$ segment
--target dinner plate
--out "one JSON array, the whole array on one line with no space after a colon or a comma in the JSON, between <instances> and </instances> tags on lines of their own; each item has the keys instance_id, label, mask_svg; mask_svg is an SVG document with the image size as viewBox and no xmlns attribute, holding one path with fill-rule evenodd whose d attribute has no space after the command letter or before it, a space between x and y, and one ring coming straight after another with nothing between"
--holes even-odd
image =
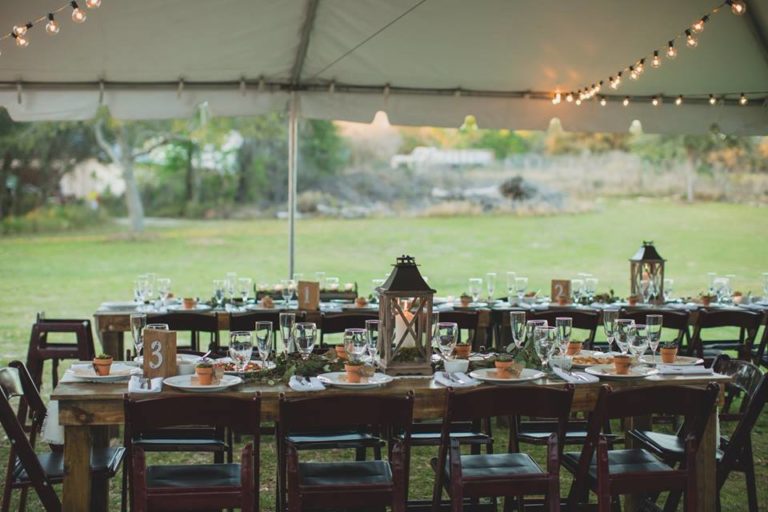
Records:
<instances>
[{"instance_id":1,"label":"dinner plate","mask_svg":"<svg viewBox=\"0 0 768 512\"><path fill-rule=\"evenodd\" d=\"M114 362L111 367L109 375L103 376L97 374L92 366L87 364L75 364L70 368L75 377L91 382L98 383L108 383L126 381L130 378L131 372L135 368L119 362Z\"/></svg>"},{"instance_id":2,"label":"dinner plate","mask_svg":"<svg viewBox=\"0 0 768 512\"><path fill-rule=\"evenodd\" d=\"M173 305L169 305L166 309L170 311L209 311L212 309L211 306L204 304L197 304L194 309L189 309L180 304Z\"/></svg>"},{"instance_id":3,"label":"dinner plate","mask_svg":"<svg viewBox=\"0 0 768 512\"><path fill-rule=\"evenodd\" d=\"M704 360L700 358L684 356L676 356L674 363L664 363L661 358L660 355L656 355L655 361L652 356L644 355L639 358L639 361L645 364L653 365L654 364L662 364L670 366L692 366L702 364L704 363Z\"/></svg>"},{"instance_id":4,"label":"dinner plate","mask_svg":"<svg viewBox=\"0 0 768 512\"><path fill-rule=\"evenodd\" d=\"M199 356L192 354L177 354L176 358L178 363L179 362L196 363L200 358ZM143 356L136 356L133 361L139 365L143 365Z\"/></svg>"},{"instance_id":5,"label":"dinner plate","mask_svg":"<svg viewBox=\"0 0 768 512\"><path fill-rule=\"evenodd\" d=\"M133 301L111 301L102 303L102 307L106 309L116 310L119 309L135 309L138 304Z\"/></svg>"},{"instance_id":6,"label":"dinner plate","mask_svg":"<svg viewBox=\"0 0 768 512\"><path fill-rule=\"evenodd\" d=\"M545 376L544 372L537 370L526 368L523 369L519 377L515 378L502 378L497 376L497 370L494 368L486 368L473 371L469 373L469 376L480 381L496 384L516 384L522 382L527 382L539 379Z\"/></svg>"},{"instance_id":7,"label":"dinner plate","mask_svg":"<svg viewBox=\"0 0 768 512\"><path fill-rule=\"evenodd\" d=\"M586 368L585 372L599 377L600 378L610 380L622 380L641 379L659 373L658 369L645 366L631 366L627 375L617 375L614 364L605 364L603 365L597 365Z\"/></svg>"},{"instance_id":8,"label":"dinner plate","mask_svg":"<svg viewBox=\"0 0 768 512\"><path fill-rule=\"evenodd\" d=\"M371 377L362 377L359 383L347 382L346 372L331 372L319 375L318 378L322 383L345 389L369 389L383 386L393 381L393 377L382 373L376 373Z\"/></svg>"},{"instance_id":9,"label":"dinner plate","mask_svg":"<svg viewBox=\"0 0 768 512\"><path fill-rule=\"evenodd\" d=\"M240 377L231 375L223 375L218 384L202 385L192 382L193 375L179 375L164 379L163 383L171 387L185 391L202 393L222 391L240 384L244 381Z\"/></svg>"}]
</instances>

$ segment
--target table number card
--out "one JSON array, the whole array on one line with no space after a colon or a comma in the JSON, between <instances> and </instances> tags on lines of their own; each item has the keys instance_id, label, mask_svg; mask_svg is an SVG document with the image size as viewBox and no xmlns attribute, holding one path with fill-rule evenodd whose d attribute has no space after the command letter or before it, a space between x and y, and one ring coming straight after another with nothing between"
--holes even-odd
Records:
<instances>
[{"instance_id":1,"label":"table number card","mask_svg":"<svg viewBox=\"0 0 768 512\"><path fill-rule=\"evenodd\" d=\"M143 332L144 345L143 346L143 364L144 376L150 378L175 376L177 373L177 365L176 361L177 349L177 335L176 331L147 329L145 328Z\"/></svg>"},{"instance_id":2,"label":"table number card","mask_svg":"<svg viewBox=\"0 0 768 512\"><path fill-rule=\"evenodd\" d=\"M571 302L571 280L551 280L551 293L550 297L552 303L559 303L559 297L564 297L565 301L565 305Z\"/></svg>"},{"instance_id":3,"label":"table number card","mask_svg":"<svg viewBox=\"0 0 768 512\"><path fill-rule=\"evenodd\" d=\"M320 289L319 282L299 281L297 288L298 308L304 310L315 311L319 309L320 297Z\"/></svg>"}]
</instances>

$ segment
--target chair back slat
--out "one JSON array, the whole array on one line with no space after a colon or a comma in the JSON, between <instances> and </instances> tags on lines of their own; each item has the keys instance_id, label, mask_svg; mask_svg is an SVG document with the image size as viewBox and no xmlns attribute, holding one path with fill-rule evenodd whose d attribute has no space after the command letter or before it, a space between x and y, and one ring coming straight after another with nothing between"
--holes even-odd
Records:
<instances>
[{"instance_id":1,"label":"chair back slat","mask_svg":"<svg viewBox=\"0 0 768 512\"><path fill-rule=\"evenodd\" d=\"M683 416L688 417L705 416L710 413L719 392L719 386L711 384L705 389L699 389L680 386L662 386L640 389L626 389L602 392L598 400L598 407L602 407L602 413L605 419L615 419L636 416L647 416L653 414L661 414ZM605 403L600 403L601 399Z\"/></svg>"},{"instance_id":2,"label":"chair back slat","mask_svg":"<svg viewBox=\"0 0 768 512\"><path fill-rule=\"evenodd\" d=\"M343 333L348 328L364 328L366 320L378 320L378 312L364 311L366 312L352 312L332 313L324 314L319 327L323 334L328 334Z\"/></svg>"},{"instance_id":3,"label":"chair back slat","mask_svg":"<svg viewBox=\"0 0 768 512\"><path fill-rule=\"evenodd\" d=\"M691 338L691 351L695 350L699 358L704 356L704 346L708 344L724 344L737 350L741 359L747 360L751 359L751 350L762 320L762 314L753 311L732 309L714 310L701 308L698 312L698 316L696 320ZM723 327L739 328L739 339L719 340L703 340L703 331L715 328L725 328Z\"/></svg>"},{"instance_id":4,"label":"chair back slat","mask_svg":"<svg viewBox=\"0 0 768 512\"><path fill-rule=\"evenodd\" d=\"M279 332L279 321L280 311L255 311L257 312L235 313L231 313L229 323L230 331L254 331L256 321L267 321L272 322L273 332ZM302 321L303 312L296 312L297 321Z\"/></svg>"},{"instance_id":5,"label":"chair back slat","mask_svg":"<svg viewBox=\"0 0 768 512\"><path fill-rule=\"evenodd\" d=\"M213 333L218 332L218 316L205 313L191 312L177 313L173 313L155 314L147 315L147 323L163 323L168 324L170 330L183 331L191 331Z\"/></svg>"}]
</instances>

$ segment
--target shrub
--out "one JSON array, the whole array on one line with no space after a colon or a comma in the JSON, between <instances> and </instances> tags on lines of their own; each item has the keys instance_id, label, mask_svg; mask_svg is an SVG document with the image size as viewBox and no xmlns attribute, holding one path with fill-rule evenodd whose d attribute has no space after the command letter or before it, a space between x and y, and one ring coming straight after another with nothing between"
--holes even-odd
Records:
<instances>
[{"instance_id":1,"label":"shrub","mask_svg":"<svg viewBox=\"0 0 768 512\"><path fill-rule=\"evenodd\" d=\"M46 205L35 209L22 216L4 218L0 226L3 235L8 235L38 233L47 233L74 230L97 225L104 223L108 218L106 212L92 209L83 203L71 203L62 205Z\"/></svg>"}]
</instances>

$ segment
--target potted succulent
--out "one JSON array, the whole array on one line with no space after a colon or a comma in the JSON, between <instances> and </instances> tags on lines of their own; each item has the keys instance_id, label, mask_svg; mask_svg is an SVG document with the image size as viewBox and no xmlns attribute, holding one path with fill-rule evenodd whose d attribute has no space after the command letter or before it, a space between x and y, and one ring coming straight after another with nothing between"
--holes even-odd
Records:
<instances>
[{"instance_id":1,"label":"potted succulent","mask_svg":"<svg viewBox=\"0 0 768 512\"><path fill-rule=\"evenodd\" d=\"M471 346L467 343L458 343L454 349L454 354L456 358L461 359L468 359L471 351Z\"/></svg>"},{"instance_id":2,"label":"potted succulent","mask_svg":"<svg viewBox=\"0 0 768 512\"><path fill-rule=\"evenodd\" d=\"M662 362L665 363L670 364L675 362L678 350L677 343L673 342L667 342L662 345L660 350Z\"/></svg>"},{"instance_id":3,"label":"potted succulent","mask_svg":"<svg viewBox=\"0 0 768 512\"><path fill-rule=\"evenodd\" d=\"M472 302L472 298L469 294L465 293L462 293L460 297L460 302L462 307L469 307Z\"/></svg>"},{"instance_id":4,"label":"potted succulent","mask_svg":"<svg viewBox=\"0 0 768 512\"><path fill-rule=\"evenodd\" d=\"M93 360L93 364L94 370L98 376L106 376L110 374L111 366L113 362L113 357L109 355L103 353L96 356Z\"/></svg>"},{"instance_id":5,"label":"potted succulent","mask_svg":"<svg viewBox=\"0 0 768 512\"><path fill-rule=\"evenodd\" d=\"M632 362L631 356L624 354L615 355L613 360L617 376L618 375L627 375L631 366Z\"/></svg>"},{"instance_id":6,"label":"potted succulent","mask_svg":"<svg viewBox=\"0 0 768 512\"><path fill-rule=\"evenodd\" d=\"M362 372L364 364L362 361L350 360L345 362L345 369L347 381L350 383L360 383L362 376Z\"/></svg>"},{"instance_id":7,"label":"potted succulent","mask_svg":"<svg viewBox=\"0 0 768 512\"><path fill-rule=\"evenodd\" d=\"M707 292L708 293L700 293L699 296L699 300L702 305L706 307L710 306L711 302L715 300L716 296L713 295Z\"/></svg>"},{"instance_id":8,"label":"potted succulent","mask_svg":"<svg viewBox=\"0 0 768 512\"><path fill-rule=\"evenodd\" d=\"M640 297L636 295L630 295L627 299L629 307L630 306L635 306L638 304Z\"/></svg>"},{"instance_id":9,"label":"potted succulent","mask_svg":"<svg viewBox=\"0 0 768 512\"><path fill-rule=\"evenodd\" d=\"M213 377L214 370L214 366L212 362L207 360L201 360L196 364L195 371L197 377L200 385L211 385Z\"/></svg>"},{"instance_id":10,"label":"potted succulent","mask_svg":"<svg viewBox=\"0 0 768 512\"><path fill-rule=\"evenodd\" d=\"M581 351L583 346L583 342L573 340L575 341L569 341L566 351L566 355L570 356L579 354Z\"/></svg>"},{"instance_id":11,"label":"potted succulent","mask_svg":"<svg viewBox=\"0 0 768 512\"><path fill-rule=\"evenodd\" d=\"M503 372L507 370L514 362L513 357L509 354L499 354L494 361L494 365L498 373L499 372Z\"/></svg>"}]
</instances>

